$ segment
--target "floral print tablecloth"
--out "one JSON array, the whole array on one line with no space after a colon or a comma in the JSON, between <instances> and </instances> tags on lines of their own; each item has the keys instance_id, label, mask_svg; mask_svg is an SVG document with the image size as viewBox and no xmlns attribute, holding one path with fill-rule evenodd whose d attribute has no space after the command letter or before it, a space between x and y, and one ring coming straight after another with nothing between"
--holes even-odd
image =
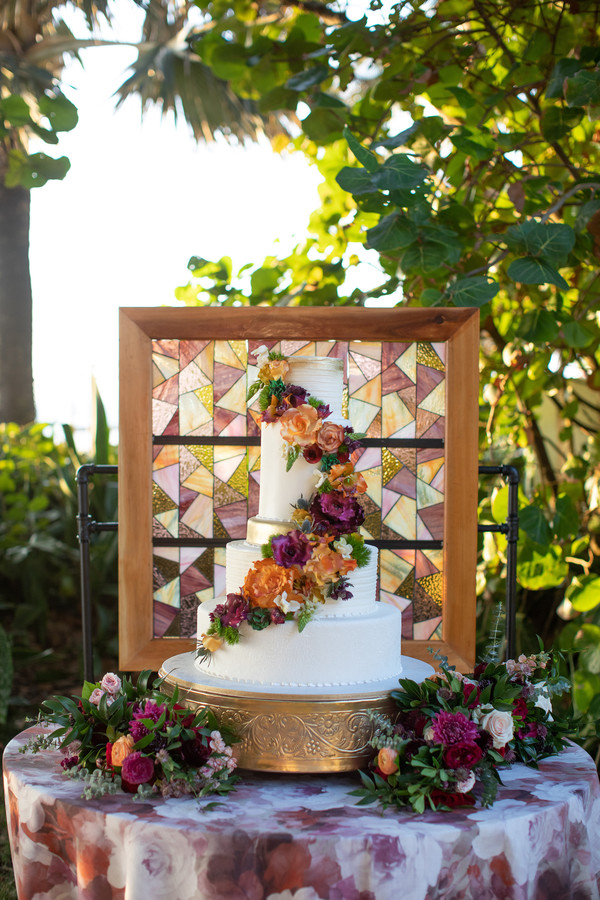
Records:
<instances>
[{"instance_id":1,"label":"floral print tablecloth","mask_svg":"<svg viewBox=\"0 0 600 900\"><path fill-rule=\"evenodd\" d=\"M20 900L109 900L366 900L472 900L598 898L600 877L600 788L592 758L573 745L558 756L542 761L538 772L518 765L502 773L503 785L493 808L421 815L359 806L350 794L359 780L348 775L306 776L245 774L237 792L210 811L200 811L195 801L178 799L137 802L122 794L91 801L81 799L82 783L66 778L59 766L61 753L18 754L31 732L17 736L5 749L4 768L8 821L15 876Z\"/></svg>"}]
</instances>

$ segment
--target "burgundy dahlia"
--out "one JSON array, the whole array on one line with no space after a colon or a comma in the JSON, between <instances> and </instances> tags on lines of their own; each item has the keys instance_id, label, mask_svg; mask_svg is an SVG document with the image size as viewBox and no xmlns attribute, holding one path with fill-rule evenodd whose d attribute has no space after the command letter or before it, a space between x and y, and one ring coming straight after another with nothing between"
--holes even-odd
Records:
<instances>
[{"instance_id":1,"label":"burgundy dahlia","mask_svg":"<svg viewBox=\"0 0 600 900\"><path fill-rule=\"evenodd\" d=\"M240 624L247 619L250 607L248 602L242 593L228 593L225 604L218 604L210 615L211 620L213 623L217 617L223 626L239 627Z\"/></svg>"},{"instance_id":2,"label":"burgundy dahlia","mask_svg":"<svg viewBox=\"0 0 600 900\"><path fill-rule=\"evenodd\" d=\"M457 744L463 745L469 743L473 743L479 735L479 730L477 724L466 717L462 712L458 711L453 713L442 710L432 718L433 739L436 743L440 743L447 746Z\"/></svg>"},{"instance_id":3,"label":"burgundy dahlia","mask_svg":"<svg viewBox=\"0 0 600 900\"><path fill-rule=\"evenodd\" d=\"M205 738L203 742L201 733L195 729L195 735L194 739L182 741L180 752L182 758L184 762L191 766L200 767L207 761L211 754L211 751Z\"/></svg>"},{"instance_id":4,"label":"burgundy dahlia","mask_svg":"<svg viewBox=\"0 0 600 900\"><path fill-rule=\"evenodd\" d=\"M364 511L356 499L339 491L332 491L328 493L316 494L311 503L309 510L315 523L315 531L320 534L327 532L339 535L357 531L359 527L364 521L365 516Z\"/></svg>"},{"instance_id":5,"label":"burgundy dahlia","mask_svg":"<svg viewBox=\"0 0 600 900\"><path fill-rule=\"evenodd\" d=\"M293 530L286 534L277 536L272 538L271 544L273 552L273 557L277 565L287 568L294 566L302 566L311 558L312 546L306 536L300 530Z\"/></svg>"},{"instance_id":6,"label":"burgundy dahlia","mask_svg":"<svg viewBox=\"0 0 600 900\"><path fill-rule=\"evenodd\" d=\"M470 769L482 758L483 752L477 744L471 743L460 743L449 746L445 751L443 755L444 765L451 769L457 769L461 768Z\"/></svg>"}]
</instances>

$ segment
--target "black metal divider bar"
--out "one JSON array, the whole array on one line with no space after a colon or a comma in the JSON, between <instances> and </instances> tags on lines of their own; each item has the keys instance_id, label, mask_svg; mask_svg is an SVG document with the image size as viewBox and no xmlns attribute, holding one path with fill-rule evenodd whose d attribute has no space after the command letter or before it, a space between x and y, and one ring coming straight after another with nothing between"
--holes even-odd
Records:
<instances>
[{"instance_id":1,"label":"black metal divider bar","mask_svg":"<svg viewBox=\"0 0 600 900\"><path fill-rule=\"evenodd\" d=\"M91 476L96 474L109 475L118 475L118 467L110 465L98 465L88 464L82 466L78 469L76 477L78 491L78 536L80 548L80 575L83 650L83 672L85 681L94 681L93 659L92 624L89 539L91 534L103 531L118 531L118 522L98 522L93 520L89 512L89 480Z\"/></svg>"},{"instance_id":2,"label":"black metal divider bar","mask_svg":"<svg viewBox=\"0 0 600 900\"><path fill-rule=\"evenodd\" d=\"M239 446L260 446L261 436L225 436L163 435L154 435L153 440L153 445L174 445ZM376 438L360 438L361 447L369 448L418 449L431 449L444 448L444 439Z\"/></svg>"}]
</instances>

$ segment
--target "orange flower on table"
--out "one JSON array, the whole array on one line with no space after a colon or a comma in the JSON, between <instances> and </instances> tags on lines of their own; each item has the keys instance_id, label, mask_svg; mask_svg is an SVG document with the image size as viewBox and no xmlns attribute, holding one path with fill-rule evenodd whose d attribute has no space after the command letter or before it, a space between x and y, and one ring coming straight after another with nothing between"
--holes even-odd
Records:
<instances>
[{"instance_id":1,"label":"orange flower on table","mask_svg":"<svg viewBox=\"0 0 600 900\"><path fill-rule=\"evenodd\" d=\"M303 404L295 408L291 408L285 411L280 418L282 438L291 444L296 444L300 446L306 446L315 443L316 437L322 425L322 420L318 415L317 409L309 404Z\"/></svg>"},{"instance_id":2,"label":"orange flower on table","mask_svg":"<svg viewBox=\"0 0 600 900\"><path fill-rule=\"evenodd\" d=\"M399 770L398 759L398 752L392 748L388 747L384 747L380 749L377 759L377 764L379 768L384 775L390 775Z\"/></svg>"},{"instance_id":3,"label":"orange flower on table","mask_svg":"<svg viewBox=\"0 0 600 900\"><path fill-rule=\"evenodd\" d=\"M347 493L364 493L367 488L367 484L361 473L354 471L354 465L350 462L333 465L326 478L333 487L338 490L342 490Z\"/></svg>"},{"instance_id":4,"label":"orange flower on table","mask_svg":"<svg viewBox=\"0 0 600 900\"><path fill-rule=\"evenodd\" d=\"M111 762L113 766L122 766L126 758L133 752L134 744L134 738L130 735L121 735L113 744L111 750Z\"/></svg>"},{"instance_id":5,"label":"orange flower on table","mask_svg":"<svg viewBox=\"0 0 600 900\"><path fill-rule=\"evenodd\" d=\"M303 602L303 597L296 596L294 589L294 581L300 578L301 574L300 570L294 566L287 568L280 566L271 558L257 560L247 574L244 583L244 592L252 606L266 608L273 607L275 599L285 592L289 600L295 599Z\"/></svg>"},{"instance_id":6,"label":"orange flower on table","mask_svg":"<svg viewBox=\"0 0 600 900\"><path fill-rule=\"evenodd\" d=\"M310 560L305 564L304 569L315 581L320 586L334 582L354 569L358 565L355 559L344 559L341 554L331 549L327 543L321 543L314 549Z\"/></svg>"},{"instance_id":7,"label":"orange flower on table","mask_svg":"<svg viewBox=\"0 0 600 900\"><path fill-rule=\"evenodd\" d=\"M317 436L316 443L325 453L332 454L338 449L343 442L345 437L345 432L343 426L329 421L324 421Z\"/></svg>"}]
</instances>

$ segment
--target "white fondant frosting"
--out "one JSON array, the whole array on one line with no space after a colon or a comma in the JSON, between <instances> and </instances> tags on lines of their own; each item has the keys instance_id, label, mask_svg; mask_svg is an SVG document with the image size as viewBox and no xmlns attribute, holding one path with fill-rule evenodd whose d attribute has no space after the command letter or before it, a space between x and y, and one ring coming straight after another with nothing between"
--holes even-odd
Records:
<instances>
[{"instance_id":1,"label":"white fondant frosting","mask_svg":"<svg viewBox=\"0 0 600 900\"><path fill-rule=\"evenodd\" d=\"M353 686L380 682L398 677L401 671L401 612L394 606L377 602L377 549L372 547L369 564L348 574L352 599L331 601L319 605L315 616L300 634L296 620L254 631L245 621L240 628L240 642L234 645L224 644L206 660L196 659L195 667L207 677L247 685L271 685L284 689ZM316 487L316 467L298 458L288 473L279 423L261 426L261 481L258 519L254 519L253 533L262 534L269 520L278 523L290 522L293 507L301 496L308 500ZM329 405L332 411L331 421L342 422L343 365L341 360L315 357L289 358L290 370L285 381L302 386L311 394ZM247 541L231 541L226 548L226 593L238 593L253 562L262 558L260 544ZM207 632L211 625L210 614L225 597L202 603L197 615L198 637Z\"/></svg>"}]
</instances>

